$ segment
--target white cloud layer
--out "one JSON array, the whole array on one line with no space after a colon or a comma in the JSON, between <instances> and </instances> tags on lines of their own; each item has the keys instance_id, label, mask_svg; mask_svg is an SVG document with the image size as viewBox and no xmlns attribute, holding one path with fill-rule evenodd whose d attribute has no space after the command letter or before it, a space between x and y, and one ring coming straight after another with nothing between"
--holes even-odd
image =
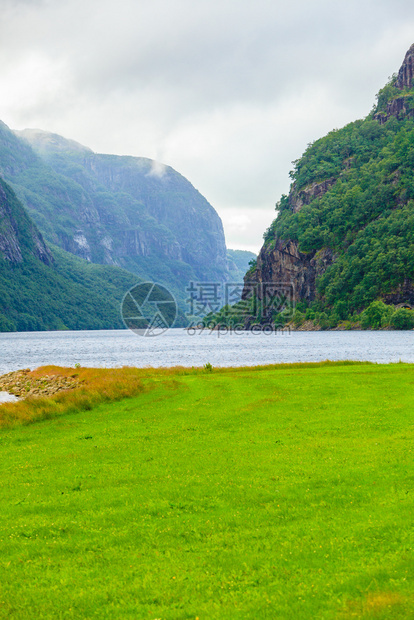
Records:
<instances>
[{"instance_id":1,"label":"white cloud layer","mask_svg":"<svg viewBox=\"0 0 414 620\"><path fill-rule=\"evenodd\" d=\"M98 151L151 157L176 168L202 192L222 216L229 247L260 248L263 233L274 215L274 205L282 192L288 192L291 161L301 155L309 141L370 112L375 94L391 74L398 69L409 46L414 42L414 5L411 0L350 0L346 3L318 0L311 3L300 0L197 0L57 0L0 0L2 19L0 23L0 119L13 128L38 127L70 137Z\"/></svg>"}]
</instances>

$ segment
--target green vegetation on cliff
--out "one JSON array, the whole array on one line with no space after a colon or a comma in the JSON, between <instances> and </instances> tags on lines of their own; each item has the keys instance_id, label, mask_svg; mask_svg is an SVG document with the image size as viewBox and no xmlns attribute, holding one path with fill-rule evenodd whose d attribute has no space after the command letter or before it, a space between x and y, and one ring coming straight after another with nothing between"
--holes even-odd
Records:
<instances>
[{"instance_id":1,"label":"green vegetation on cliff","mask_svg":"<svg viewBox=\"0 0 414 620\"><path fill-rule=\"evenodd\" d=\"M12 265L0 257L0 331L35 331L69 329L124 329L120 314L120 305L125 292L138 281L137 277L130 273L115 267L91 264L72 255L53 245L51 249L54 261L52 265L46 265L34 257L28 255L23 262Z\"/></svg>"},{"instance_id":2,"label":"green vegetation on cliff","mask_svg":"<svg viewBox=\"0 0 414 620\"><path fill-rule=\"evenodd\" d=\"M292 184L289 196L283 196L277 205L278 215L264 235L264 244L257 263L245 278L264 282L276 272L293 282L297 294L298 312L311 318L317 313L323 313L331 327L346 319L364 324L360 314L374 302L380 300L391 306L414 305L414 85L412 81L414 45L408 53L398 76L394 76L377 97L377 104L367 118L349 124L310 144L301 158L295 161L291 174ZM390 322L390 316L387 324L396 327L401 321ZM289 268L284 270L287 257ZM302 322L298 313L296 323Z\"/></svg>"},{"instance_id":3,"label":"green vegetation on cliff","mask_svg":"<svg viewBox=\"0 0 414 620\"><path fill-rule=\"evenodd\" d=\"M48 248L11 188L0 179L0 331L34 331L64 329L111 329L124 327L120 315L120 306L124 293L137 282L137 276L113 266L94 265L74 256L55 246Z\"/></svg>"},{"instance_id":4,"label":"green vegetation on cliff","mask_svg":"<svg viewBox=\"0 0 414 620\"><path fill-rule=\"evenodd\" d=\"M318 183L328 178L336 180L333 186L323 195L302 206L297 213L292 212L285 196L280 203L280 214L266 235L266 243L272 243L272 236L297 241L299 251L306 254L330 248L337 258L318 279L317 294L331 307L339 300L344 300L352 311L366 307L372 301L382 296L392 299L407 281L414 282L414 122L408 118L402 121L392 118L382 126L375 120L359 121L331 134L310 146L296 166L293 175L296 193L311 183Z\"/></svg>"}]
</instances>

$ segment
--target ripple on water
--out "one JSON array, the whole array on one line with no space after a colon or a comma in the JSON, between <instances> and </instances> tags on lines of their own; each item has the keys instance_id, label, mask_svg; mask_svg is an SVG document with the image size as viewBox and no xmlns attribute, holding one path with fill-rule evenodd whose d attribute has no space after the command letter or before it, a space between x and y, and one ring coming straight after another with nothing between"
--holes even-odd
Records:
<instances>
[{"instance_id":1,"label":"ripple on water","mask_svg":"<svg viewBox=\"0 0 414 620\"><path fill-rule=\"evenodd\" d=\"M154 366L202 366L208 362L215 366L248 366L270 364L344 359L385 363L400 361L414 363L414 331L404 332L381 331L299 332L270 334L245 332L239 333L203 332L192 335L184 329L172 329L158 337L140 337L127 330L103 331L6 333L0 333L0 375L15 370L49 365L68 366L74 368L77 364L88 367Z\"/></svg>"}]
</instances>

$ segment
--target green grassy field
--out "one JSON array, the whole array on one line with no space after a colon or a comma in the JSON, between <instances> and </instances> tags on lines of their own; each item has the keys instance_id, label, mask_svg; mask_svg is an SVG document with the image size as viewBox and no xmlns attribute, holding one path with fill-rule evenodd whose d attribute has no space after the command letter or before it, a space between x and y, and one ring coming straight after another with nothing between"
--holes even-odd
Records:
<instances>
[{"instance_id":1,"label":"green grassy field","mask_svg":"<svg viewBox=\"0 0 414 620\"><path fill-rule=\"evenodd\" d=\"M414 618L414 365L333 364L213 370L142 371L142 390L135 396L31 424L0 430L0 617L21 619L46 618L75 618L173 620Z\"/></svg>"}]
</instances>

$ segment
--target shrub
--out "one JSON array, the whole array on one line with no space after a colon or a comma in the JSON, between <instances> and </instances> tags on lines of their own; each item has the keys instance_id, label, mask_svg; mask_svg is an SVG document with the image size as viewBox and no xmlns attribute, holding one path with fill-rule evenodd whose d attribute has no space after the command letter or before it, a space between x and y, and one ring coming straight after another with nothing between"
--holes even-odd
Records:
<instances>
[{"instance_id":1,"label":"shrub","mask_svg":"<svg viewBox=\"0 0 414 620\"><path fill-rule=\"evenodd\" d=\"M339 321L348 319L348 304L343 300L338 300L334 305L334 312L338 320Z\"/></svg>"},{"instance_id":2,"label":"shrub","mask_svg":"<svg viewBox=\"0 0 414 620\"><path fill-rule=\"evenodd\" d=\"M414 328L414 311L410 309L405 308L397 309L391 317L390 324L394 329L403 330L409 330Z\"/></svg>"},{"instance_id":3,"label":"shrub","mask_svg":"<svg viewBox=\"0 0 414 620\"><path fill-rule=\"evenodd\" d=\"M316 316L315 312L313 309L309 308L306 311L305 316L306 320L315 320Z\"/></svg>"},{"instance_id":4,"label":"shrub","mask_svg":"<svg viewBox=\"0 0 414 620\"><path fill-rule=\"evenodd\" d=\"M326 312L321 312L319 315L319 324L322 330L325 330L329 328L329 321L328 316Z\"/></svg>"},{"instance_id":5,"label":"shrub","mask_svg":"<svg viewBox=\"0 0 414 620\"><path fill-rule=\"evenodd\" d=\"M293 321L295 327L298 327L303 324L303 323L305 319L305 315L299 310L295 310Z\"/></svg>"},{"instance_id":6,"label":"shrub","mask_svg":"<svg viewBox=\"0 0 414 620\"><path fill-rule=\"evenodd\" d=\"M393 311L393 307L388 305L381 301L378 300L371 303L361 314L361 325L363 329L378 329L389 324Z\"/></svg>"}]
</instances>

